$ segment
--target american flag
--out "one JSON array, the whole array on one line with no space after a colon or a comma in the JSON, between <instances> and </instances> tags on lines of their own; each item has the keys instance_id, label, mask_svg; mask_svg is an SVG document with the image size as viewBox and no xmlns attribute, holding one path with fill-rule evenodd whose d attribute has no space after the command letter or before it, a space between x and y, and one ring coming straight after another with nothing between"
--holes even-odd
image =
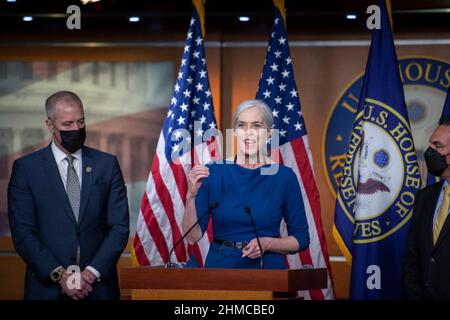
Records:
<instances>
[{"instance_id":1,"label":"american flag","mask_svg":"<svg viewBox=\"0 0 450 320\"><path fill-rule=\"evenodd\" d=\"M301 109L299 95L295 81L289 47L283 19L280 10L276 6L274 20L265 61L258 88L256 97L263 100L271 107L274 120L273 128L279 130L279 162L290 167L295 171L300 185L308 223L309 227L310 241L309 249L295 255L287 255L289 268L299 268L304 265L311 265L316 268L328 268L328 285L327 289L304 291L300 293L305 299L333 299L334 295L332 286L329 262L325 238L322 225L320 201L313 170L312 161L305 124ZM282 234L287 235L286 227L283 221L281 229Z\"/></svg>"},{"instance_id":2,"label":"american flag","mask_svg":"<svg viewBox=\"0 0 450 320\"><path fill-rule=\"evenodd\" d=\"M187 184L186 176L194 163L206 163L219 156L217 140L213 138L206 142L195 143L195 139L202 139L207 130L211 129L216 132L216 124L206 64L200 17L195 8L188 31L180 67L170 104L169 110L160 135L148 180L137 221L136 232L134 240L134 252L139 265L161 265L167 263L169 259L169 253L173 246L182 236L181 223L186 200ZM185 262L190 255L195 256L198 264L202 268L212 237L212 230L210 226L202 239L196 245L188 245L182 242L176 247L171 257L171 261Z\"/></svg>"}]
</instances>

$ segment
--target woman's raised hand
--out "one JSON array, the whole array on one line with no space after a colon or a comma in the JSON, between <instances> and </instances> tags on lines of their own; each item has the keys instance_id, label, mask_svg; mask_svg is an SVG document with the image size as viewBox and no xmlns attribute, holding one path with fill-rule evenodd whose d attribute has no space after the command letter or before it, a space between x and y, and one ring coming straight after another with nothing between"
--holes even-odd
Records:
<instances>
[{"instance_id":1,"label":"woman's raised hand","mask_svg":"<svg viewBox=\"0 0 450 320\"><path fill-rule=\"evenodd\" d=\"M209 169L206 167L202 165L195 165L191 170L188 175L187 177L188 183L188 188L187 197L195 197L201 185L202 181L202 179L208 177L209 175Z\"/></svg>"}]
</instances>

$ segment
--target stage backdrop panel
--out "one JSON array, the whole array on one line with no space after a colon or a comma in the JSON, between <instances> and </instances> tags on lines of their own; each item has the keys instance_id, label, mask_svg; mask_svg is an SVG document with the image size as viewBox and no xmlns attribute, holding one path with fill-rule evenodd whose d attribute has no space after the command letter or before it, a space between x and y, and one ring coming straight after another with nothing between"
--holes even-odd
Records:
<instances>
[{"instance_id":1,"label":"stage backdrop panel","mask_svg":"<svg viewBox=\"0 0 450 320\"><path fill-rule=\"evenodd\" d=\"M79 94L84 105L87 129L87 138L86 145L114 154L118 157L126 183L129 197L131 234L134 234L135 223L156 145L172 92L174 81L174 62L119 62L111 61L105 62L97 61L87 62L65 61L0 61L0 236L10 235L7 214L7 188L13 162L16 158L46 146L50 140L50 134L44 123L45 119L44 101L49 95L60 90L69 90Z\"/></svg>"},{"instance_id":2,"label":"stage backdrop panel","mask_svg":"<svg viewBox=\"0 0 450 320\"><path fill-rule=\"evenodd\" d=\"M1 235L9 235L6 213L6 189L13 159L49 142L49 136L44 125L44 99L56 90L68 89L79 92L85 104L88 118L88 144L118 155L130 193L130 205L132 212L131 226L134 231L134 218L140 207L140 201L155 149L156 143L172 92L183 47L181 46L129 48L121 47L101 48L75 47L19 47L0 52L0 101L0 208ZM342 122L333 120L333 115L351 109L353 99L350 93L357 97L357 80L365 69L370 41L350 46L348 41L352 36L344 35L331 44L326 41L296 41L301 35L289 34L292 60L314 160L314 168L321 199L322 217L330 256L336 294L337 298L348 298L349 269L331 234L335 203L333 180L338 180L340 163L329 159L342 153L338 145L345 145L345 132L350 130L351 112L345 115ZM444 91L448 87L450 76L450 45L417 41L412 44L399 44L396 49L400 60L404 62L402 72L407 82L405 86L406 100L418 149L423 150L438 114ZM207 47L208 68L216 115L220 128L230 128L233 111L242 100L254 98L267 49L267 38L258 38L259 42L247 42L233 34L221 38L221 46ZM0 238L0 276L0 298L21 296L23 281L22 277L23 263L15 254L9 238ZM129 265L129 245L122 256L120 266ZM407 39L416 40L428 36L408 34ZM127 64L129 69L127 76L136 80L123 81ZM73 72L68 70L76 66L81 69ZM114 77L116 86L124 86L111 88ZM114 64L115 72L107 69ZM104 76L94 76L96 70ZM131 75L144 73L147 77ZM83 73L83 65L87 66ZM331 147L326 146L327 140Z\"/></svg>"}]
</instances>

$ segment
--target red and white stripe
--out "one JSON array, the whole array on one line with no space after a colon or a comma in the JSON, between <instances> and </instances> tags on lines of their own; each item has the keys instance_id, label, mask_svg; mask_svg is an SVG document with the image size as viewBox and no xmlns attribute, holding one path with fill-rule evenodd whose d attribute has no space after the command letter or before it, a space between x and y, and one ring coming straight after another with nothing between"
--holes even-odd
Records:
<instances>
[{"instance_id":1,"label":"red and white stripe","mask_svg":"<svg viewBox=\"0 0 450 320\"><path fill-rule=\"evenodd\" d=\"M301 253L287 256L287 260L290 268L299 268L304 265L311 265L315 268L328 268L328 284L326 289L305 291L299 293L306 299L334 299L334 293L332 287L330 268L325 238L322 225L320 201L319 195L314 175L312 158L307 135L300 137L280 146L280 163L292 168L297 176L301 191L308 224L309 228L310 244L309 248ZM287 235L286 225L283 220L280 230L282 235Z\"/></svg>"},{"instance_id":2,"label":"red and white stripe","mask_svg":"<svg viewBox=\"0 0 450 320\"><path fill-rule=\"evenodd\" d=\"M186 176L192 166L192 159L196 163L205 164L212 160L211 153L216 147L215 142L198 145L190 152L184 154L180 161L168 162L165 155L165 140L162 132L161 132L151 170L143 197L140 212L137 219L136 233L134 243L136 257L140 265L164 265L168 260L168 255L175 242L181 238L183 232L181 226L186 198L187 186ZM171 261L186 261L191 253L196 255L199 265L203 266L209 247L212 233L210 227L200 241L193 245L189 245L185 242L179 244L172 255Z\"/></svg>"}]
</instances>

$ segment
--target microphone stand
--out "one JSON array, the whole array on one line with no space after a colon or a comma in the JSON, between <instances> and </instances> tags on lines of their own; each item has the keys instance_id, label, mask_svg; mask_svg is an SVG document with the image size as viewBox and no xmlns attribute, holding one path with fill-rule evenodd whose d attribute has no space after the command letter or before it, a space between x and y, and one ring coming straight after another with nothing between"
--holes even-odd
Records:
<instances>
[{"instance_id":1,"label":"microphone stand","mask_svg":"<svg viewBox=\"0 0 450 320\"><path fill-rule=\"evenodd\" d=\"M256 237L257 243L259 247L261 253L260 258L260 269L264 269L263 254L262 246L261 245L258 234L257 233L253 218L252 216L250 207L245 207L245 212L249 215L254 233Z\"/></svg>"},{"instance_id":2,"label":"microphone stand","mask_svg":"<svg viewBox=\"0 0 450 320\"><path fill-rule=\"evenodd\" d=\"M165 266L165 268L174 268L180 267L180 263L173 263L171 260L172 253L173 253L175 249L185 238L199 222L203 217L210 213L219 206L219 202L215 202L210 205L210 206L206 212L199 218L197 220L186 232L173 246L170 252L169 253L169 257L168 261Z\"/></svg>"}]
</instances>

